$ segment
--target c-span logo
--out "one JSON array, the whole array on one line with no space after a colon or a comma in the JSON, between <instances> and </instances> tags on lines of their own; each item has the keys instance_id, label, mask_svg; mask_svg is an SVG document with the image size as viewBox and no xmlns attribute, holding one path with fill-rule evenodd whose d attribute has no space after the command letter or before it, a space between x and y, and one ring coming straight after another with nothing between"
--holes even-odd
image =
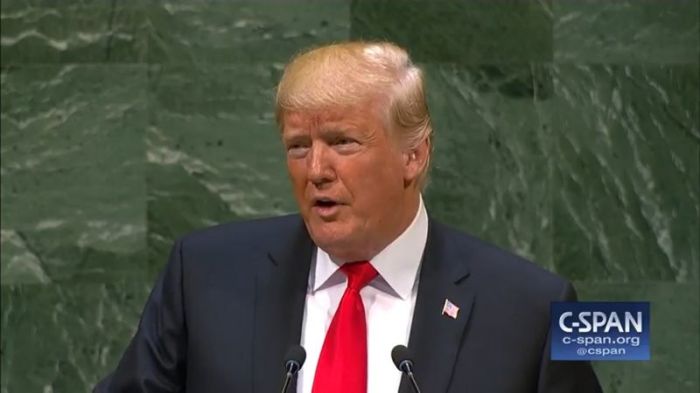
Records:
<instances>
[{"instance_id":1,"label":"c-span logo","mask_svg":"<svg viewBox=\"0 0 700 393\"><path fill-rule=\"evenodd\" d=\"M649 302L553 302L551 306L551 360L650 360L649 336L650 306Z\"/></svg>"}]
</instances>

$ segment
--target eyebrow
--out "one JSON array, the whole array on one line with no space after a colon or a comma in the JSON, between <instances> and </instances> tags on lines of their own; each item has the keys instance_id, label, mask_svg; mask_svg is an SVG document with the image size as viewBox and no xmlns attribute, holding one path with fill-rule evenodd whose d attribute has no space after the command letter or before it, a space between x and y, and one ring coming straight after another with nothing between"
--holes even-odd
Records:
<instances>
[{"instance_id":1,"label":"eyebrow","mask_svg":"<svg viewBox=\"0 0 700 393\"><path fill-rule=\"evenodd\" d=\"M285 144L289 144L298 143L308 140L309 138L308 134L304 133L293 133L290 135L288 134L283 136L283 140Z\"/></svg>"},{"instance_id":2,"label":"eyebrow","mask_svg":"<svg viewBox=\"0 0 700 393\"><path fill-rule=\"evenodd\" d=\"M320 133L322 137L329 138L336 138L341 136L345 136L349 133L353 131L353 130L349 128L329 127L330 128L322 129Z\"/></svg>"},{"instance_id":3,"label":"eyebrow","mask_svg":"<svg viewBox=\"0 0 700 393\"><path fill-rule=\"evenodd\" d=\"M319 137L326 140L331 140L343 137L349 137L362 139L367 137L366 131L352 125L347 125L343 126L337 125L329 125L321 128L319 131ZM307 142L311 138L305 128L288 128L283 134L283 142L287 145L298 143Z\"/></svg>"},{"instance_id":4,"label":"eyebrow","mask_svg":"<svg viewBox=\"0 0 700 393\"><path fill-rule=\"evenodd\" d=\"M343 135L352 132L357 130L352 127L346 127L330 126L321 129L320 133L322 137L335 137ZM296 128L292 129L288 129L285 133L284 139L292 139L303 138L308 137L308 133L304 129L300 128Z\"/></svg>"}]
</instances>

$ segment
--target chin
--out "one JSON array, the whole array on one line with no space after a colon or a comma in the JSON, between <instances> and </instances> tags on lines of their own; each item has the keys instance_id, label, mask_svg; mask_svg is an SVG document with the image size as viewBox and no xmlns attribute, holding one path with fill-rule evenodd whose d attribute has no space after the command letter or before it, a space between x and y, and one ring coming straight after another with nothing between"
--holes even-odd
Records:
<instances>
[{"instance_id":1,"label":"chin","mask_svg":"<svg viewBox=\"0 0 700 393\"><path fill-rule=\"evenodd\" d=\"M307 226L311 237L315 244L322 249L333 256L345 259L346 255L353 249L352 245L356 243L353 238L353 231L345 225L338 223L315 223Z\"/></svg>"}]
</instances>

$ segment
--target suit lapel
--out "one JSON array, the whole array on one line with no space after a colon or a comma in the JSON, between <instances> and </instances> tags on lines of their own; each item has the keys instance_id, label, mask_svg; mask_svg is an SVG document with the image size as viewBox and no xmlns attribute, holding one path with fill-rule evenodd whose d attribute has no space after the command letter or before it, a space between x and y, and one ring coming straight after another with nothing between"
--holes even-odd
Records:
<instances>
[{"instance_id":1,"label":"suit lapel","mask_svg":"<svg viewBox=\"0 0 700 393\"><path fill-rule=\"evenodd\" d=\"M277 243L270 251L267 259L260 264L256 277L255 318L253 352L254 392L272 392L281 390L283 379L284 357L289 347L300 342L305 297L308 283L308 277L313 248L313 244L300 218L298 227L294 234L287 239L272 239ZM294 386L290 386L289 392L295 392Z\"/></svg>"},{"instance_id":2,"label":"suit lapel","mask_svg":"<svg viewBox=\"0 0 700 393\"><path fill-rule=\"evenodd\" d=\"M422 390L439 393L447 392L474 300L474 295L467 285L469 273L466 263L455 249L457 245L451 244L442 227L430 220L428 237L421 265L419 286L408 347L413 357L415 365L415 376ZM455 319L442 313L446 299L460 308ZM399 389L399 393L412 393L412 388L404 375Z\"/></svg>"}]
</instances>

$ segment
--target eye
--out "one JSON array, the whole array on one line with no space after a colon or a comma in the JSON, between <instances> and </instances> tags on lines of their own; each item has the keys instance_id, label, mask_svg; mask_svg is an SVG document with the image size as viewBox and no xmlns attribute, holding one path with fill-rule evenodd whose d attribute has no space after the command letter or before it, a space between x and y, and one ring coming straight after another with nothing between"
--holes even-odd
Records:
<instances>
[{"instance_id":1,"label":"eye","mask_svg":"<svg viewBox=\"0 0 700 393\"><path fill-rule=\"evenodd\" d=\"M336 144L341 145L345 145L350 144L355 142L355 141L349 138L339 138L341 139L337 140Z\"/></svg>"},{"instance_id":2,"label":"eye","mask_svg":"<svg viewBox=\"0 0 700 393\"><path fill-rule=\"evenodd\" d=\"M334 150L340 154L351 154L356 152L360 150L360 144L357 140L350 137L344 136L340 136L332 141L332 146Z\"/></svg>"},{"instance_id":3,"label":"eye","mask_svg":"<svg viewBox=\"0 0 700 393\"><path fill-rule=\"evenodd\" d=\"M298 143L292 143L287 146L287 153L290 158L302 158L307 154L308 150L308 146Z\"/></svg>"},{"instance_id":4,"label":"eye","mask_svg":"<svg viewBox=\"0 0 700 393\"><path fill-rule=\"evenodd\" d=\"M355 139L347 137L337 137L339 138L333 140L332 144L339 147L344 148L358 145L358 143Z\"/></svg>"}]
</instances>

